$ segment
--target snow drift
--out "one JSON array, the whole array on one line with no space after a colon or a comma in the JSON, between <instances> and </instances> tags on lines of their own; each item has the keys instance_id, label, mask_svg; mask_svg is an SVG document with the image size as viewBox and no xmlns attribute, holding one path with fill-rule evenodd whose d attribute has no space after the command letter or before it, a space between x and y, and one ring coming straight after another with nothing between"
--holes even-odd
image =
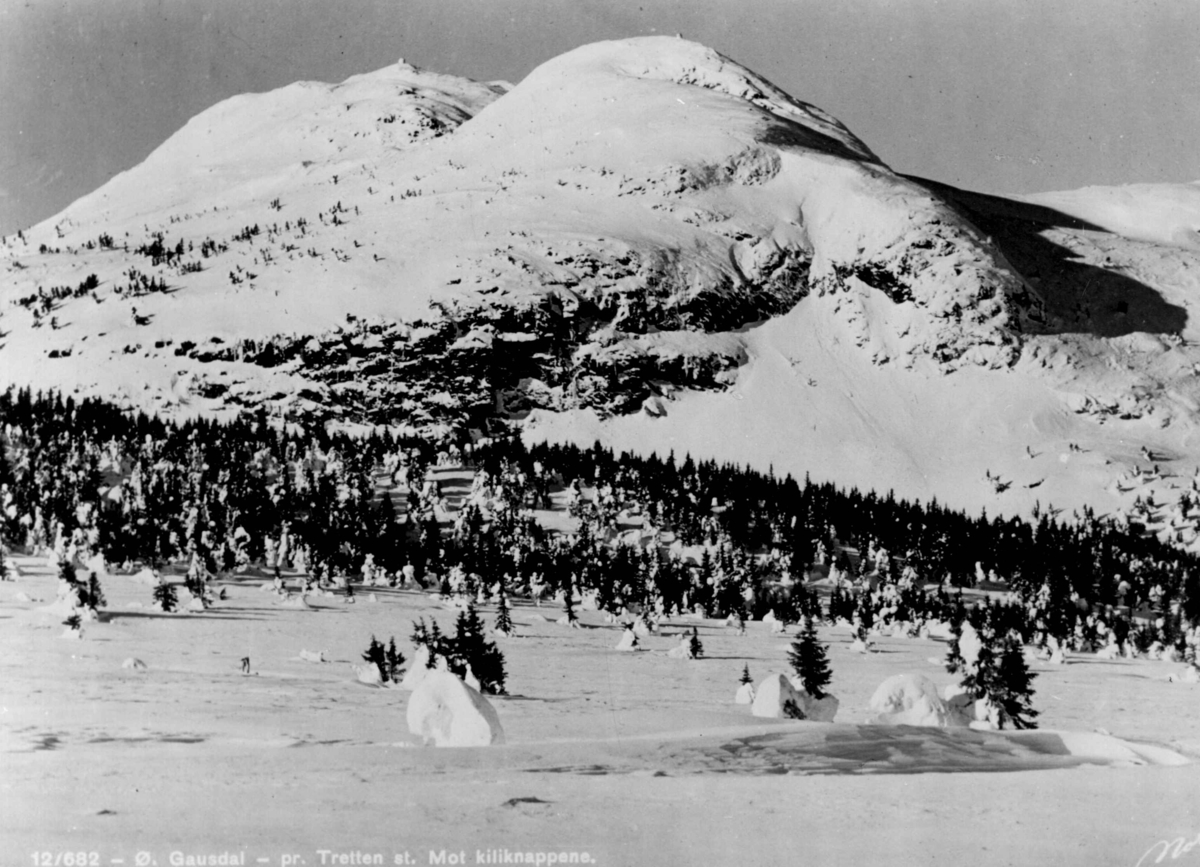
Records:
<instances>
[{"instance_id":1,"label":"snow drift","mask_svg":"<svg viewBox=\"0 0 1200 867\"><path fill-rule=\"evenodd\" d=\"M406 714L409 731L429 744L440 747L477 747L504 743L504 733L497 715L489 701L480 693L448 671L432 670L418 683L409 699Z\"/></svg>"}]
</instances>

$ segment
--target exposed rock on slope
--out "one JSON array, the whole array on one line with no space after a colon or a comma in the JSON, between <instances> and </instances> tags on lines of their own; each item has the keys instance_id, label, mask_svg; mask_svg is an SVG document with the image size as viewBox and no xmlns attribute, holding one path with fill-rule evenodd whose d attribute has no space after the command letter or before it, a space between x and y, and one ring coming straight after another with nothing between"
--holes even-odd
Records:
<instances>
[{"instance_id":1,"label":"exposed rock on slope","mask_svg":"<svg viewBox=\"0 0 1200 867\"><path fill-rule=\"evenodd\" d=\"M674 330L724 332L784 311L810 291L839 291L855 281L916 312L900 340L906 359L929 356L946 365L1008 366L1016 359L1019 317L1036 306L1021 279L977 230L922 187L895 175L840 123L707 48L679 40L650 38L586 46L543 65L500 100L502 88L396 67L335 85L296 84L273 93L234 98L199 115L146 160L9 247L21 266L7 282L12 296L29 298L57 279L70 285L94 272L100 280L90 299L56 299L56 339L57 357L155 353L144 340L262 339L278 333L318 334L342 323L343 313L412 320L433 300L445 309L562 310L572 333L565 350L593 341L592 360L609 351L646 355L627 335ZM44 378L83 386L79 373L62 364ZM552 385L575 384L583 371Z\"/></svg>"}]
</instances>

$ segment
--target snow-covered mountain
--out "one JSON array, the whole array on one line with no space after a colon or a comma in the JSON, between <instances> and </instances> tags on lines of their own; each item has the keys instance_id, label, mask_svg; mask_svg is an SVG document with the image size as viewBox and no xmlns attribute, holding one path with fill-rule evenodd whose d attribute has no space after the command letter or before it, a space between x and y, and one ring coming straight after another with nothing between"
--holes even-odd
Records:
<instances>
[{"instance_id":1,"label":"snow-covered mountain","mask_svg":"<svg viewBox=\"0 0 1200 867\"><path fill-rule=\"evenodd\" d=\"M1042 504L1124 511L1152 490L1151 527L1195 539L1191 515L1176 505L1197 469L1200 355L1189 311L1200 301L1200 185L1150 185L1015 197L975 194L895 173L841 123L712 50L680 39L652 37L587 45L542 65L515 87L427 73L402 64L333 85L306 83L229 100L198 115L140 165L2 246L0 377L6 382L102 395L156 411L222 414L258 406L293 418L316 412L358 421L427 425L481 422L489 413L524 419L528 435L709 456L1008 514Z\"/></svg>"}]
</instances>

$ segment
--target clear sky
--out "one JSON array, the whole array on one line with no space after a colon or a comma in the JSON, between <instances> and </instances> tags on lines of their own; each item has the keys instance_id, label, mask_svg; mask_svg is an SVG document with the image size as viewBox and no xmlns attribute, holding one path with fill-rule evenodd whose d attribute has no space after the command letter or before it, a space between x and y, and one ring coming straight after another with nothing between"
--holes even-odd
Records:
<instances>
[{"instance_id":1,"label":"clear sky","mask_svg":"<svg viewBox=\"0 0 1200 867\"><path fill-rule=\"evenodd\" d=\"M1195 0L632 0L0 0L0 234L36 223L135 164L197 112L234 93L268 90L301 79L336 81L390 64L400 57L424 68L476 78L518 81L540 62L592 40L675 32L713 47L839 118L895 169L982 191L1023 192L1146 181L1200 181L1200 3Z\"/></svg>"}]
</instances>

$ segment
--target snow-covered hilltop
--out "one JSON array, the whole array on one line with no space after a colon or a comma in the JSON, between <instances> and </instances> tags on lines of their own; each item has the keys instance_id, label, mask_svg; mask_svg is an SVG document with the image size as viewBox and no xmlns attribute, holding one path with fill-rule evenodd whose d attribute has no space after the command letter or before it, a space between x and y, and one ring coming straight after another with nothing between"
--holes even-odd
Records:
<instances>
[{"instance_id":1,"label":"snow-covered hilltop","mask_svg":"<svg viewBox=\"0 0 1200 867\"><path fill-rule=\"evenodd\" d=\"M1158 185L1001 199L898 175L837 120L708 48L679 39L653 37L593 44L547 62L514 87L429 73L401 64L334 85L306 83L226 101L197 116L141 164L0 248L0 376L6 382L98 394L157 411L222 413L261 406L280 414L328 413L351 421L475 425L492 412L525 419L530 435L700 454L999 512L1026 510L1036 502L1129 511L1136 496L1158 491L1148 522L1192 540L1196 529L1177 497L1195 471L1200 359L1189 314L1200 289L1198 186Z\"/></svg>"}]
</instances>

